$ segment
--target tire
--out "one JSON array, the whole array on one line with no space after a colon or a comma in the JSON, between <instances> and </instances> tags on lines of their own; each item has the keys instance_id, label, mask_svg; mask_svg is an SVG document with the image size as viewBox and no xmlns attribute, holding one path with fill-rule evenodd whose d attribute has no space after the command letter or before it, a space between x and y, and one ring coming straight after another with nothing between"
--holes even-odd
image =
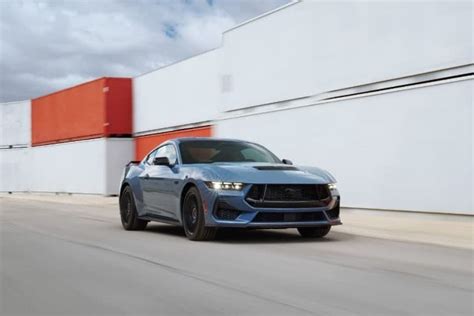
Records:
<instances>
[{"instance_id":1,"label":"tire","mask_svg":"<svg viewBox=\"0 0 474 316\"><path fill-rule=\"evenodd\" d=\"M319 227L301 227L297 228L298 231L302 237L307 238L321 238L325 236L330 232L331 226L323 226Z\"/></svg>"},{"instance_id":2,"label":"tire","mask_svg":"<svg viewBox=\"0 0 474 316\"><path fill-rule=\"evenodd\" d=\"M202 241L211 240L215 238L216 233L217 229L213 227L205 227L205 221L204 214L202 204L202 200L198 191L196 187L191 187L186 193L183 201L182 210L182 221L185 233L188 239L195 241Z\"/></svg>"},{"instance_id":3,"label":"tire","mask_svg":"<svg viewBox=\"0 0 474 316\"><path fill-rule=\"evenodd\" d=\"M146 228L148 221L139 219L136 209L135 203L132 192L130 187L127 186L122 193L120 199L120 212L122 225L125 230L143 230Z\"/></svg>"}]
</instances>

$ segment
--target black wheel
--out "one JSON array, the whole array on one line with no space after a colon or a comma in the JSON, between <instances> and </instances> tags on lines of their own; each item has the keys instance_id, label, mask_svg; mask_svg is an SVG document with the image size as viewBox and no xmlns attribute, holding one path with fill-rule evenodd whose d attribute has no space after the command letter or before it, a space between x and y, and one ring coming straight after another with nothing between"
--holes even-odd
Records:
<instances>
[{"instance_id":1,"label":"black wheel","mask_svg":"<svg viewBox=\"0 0 474 316\"><path fill-rule=\"evenodd\" d=\"M130 187L126 187L123 192L120 198L120 212L122 225L125 230L143 230L146 228L148 221L142 220L138 218L138 217L134 200Z\"/></svg>"},{"instance_id":2,"label":"black wheel","mask_svg":"<svg viewBox=\"0 0 474 316\"><path fill-rule=\"evenodd\" d=\"M203 211L202 202L200 195L198 191L195 187L191 187L186 193L183 204L182 209L182 221L186 236L191 240L198 241L210 240L214 239L216 232L216 228L210 227L205 227L205 220Z\"/></svg>"},{"instance_id":3,"label":"black wheel","mask_svg":"<svg viewBox=\"0 0 474 316\"><path fill-rule=\"evenodd\" d=\"M322 226L320 227L301 227L297 228L301 236L305 238L321 238L325 236L330 232L331 226Z\"/></svg>"}]
</instances>

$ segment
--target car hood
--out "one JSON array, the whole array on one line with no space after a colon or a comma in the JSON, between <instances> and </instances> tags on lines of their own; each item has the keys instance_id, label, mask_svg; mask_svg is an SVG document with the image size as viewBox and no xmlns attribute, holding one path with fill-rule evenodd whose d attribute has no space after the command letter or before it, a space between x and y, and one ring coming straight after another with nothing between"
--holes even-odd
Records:
<instances>
[{"instance_id":1,"label":"car hood","mask_svg":"<svg viewBox=\"0 0 474 316\"><path fill-rule=\"evenodd\" d=\"M214 164L199 165L211 178L205 180L214 181L239 182L257 184L273 183L276 184L290 183L295 184L323 184L336 182L333 176L328 172L322 169L314 167L293 166L281 164L257 163L218 163Z\"/></svg>"}]
</instances>

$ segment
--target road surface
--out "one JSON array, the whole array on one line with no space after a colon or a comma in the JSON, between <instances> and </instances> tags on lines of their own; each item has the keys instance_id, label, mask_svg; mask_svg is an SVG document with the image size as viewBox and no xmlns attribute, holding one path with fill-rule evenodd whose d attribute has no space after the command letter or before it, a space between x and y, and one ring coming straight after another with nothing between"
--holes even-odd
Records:
<instances>
[{"instance_id":1,"label":"road surface","mask_svg":"<svg viewBox=\"0 0 474 316\"><path fill-rule=\"evenodd\" d=\"M473 252L467 249L365 237L341 232L336 228L323 240L302 240L294 230L248 231L227 231L220 233L215 242L191 242L186 239L181 229L161 224L151 224L145 232L130 232L122 230L115 205L81 205L47 202L0 199L1 292L0 315L211 315L215 314L256 315L473 315Z\"/></svg>"}]
</instances>

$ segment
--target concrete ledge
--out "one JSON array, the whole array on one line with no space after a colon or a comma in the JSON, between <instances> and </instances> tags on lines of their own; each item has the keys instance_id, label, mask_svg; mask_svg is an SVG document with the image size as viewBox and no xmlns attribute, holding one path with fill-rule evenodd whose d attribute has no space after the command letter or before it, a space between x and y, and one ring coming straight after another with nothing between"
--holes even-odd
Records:
<instances>
[{"instance_id":1,"label":"concrete ledge","mask_svg":"<svg viewBox=\"0 0 474 316\"><path fill-rule=\"evenodd\" d=\"M342 209L341 214L343 225L335 229L339 231L362 236L421 243L434 244L451 247L474 249L473 243L474 221L474 216L462 215L411 212L403 211L368 210L358 209Z\"/></svg>"},{"instance_id":2,"label":"concrete ledge","mask_svg":"<svg viewBox=\"0 0 474 316\"><path fill-rule=\"evenodd\" d=\"M108 196L88 194L81 194L59 193L32 193L20 192L6 193L2 192L0 195L0 199L5 198L18 200L60 203L78 205L114 205L118 204L118 197L114 196Z\"/></svg>"}]
</instances>

